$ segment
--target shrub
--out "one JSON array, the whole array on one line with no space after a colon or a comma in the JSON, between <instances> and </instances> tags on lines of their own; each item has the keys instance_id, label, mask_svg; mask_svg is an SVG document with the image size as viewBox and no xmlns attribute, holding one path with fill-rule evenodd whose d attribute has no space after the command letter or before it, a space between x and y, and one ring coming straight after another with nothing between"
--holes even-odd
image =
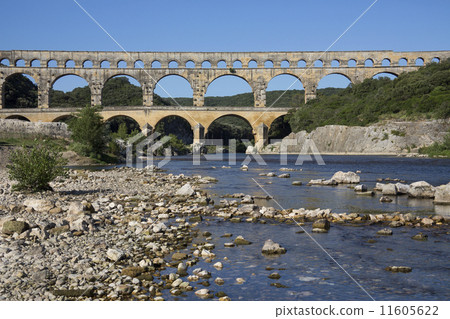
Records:
<instances>
[{"instance_id":1,"label":"shrub","mask_svg":"<svg viewBox=\"0 0 450 319\"><path fill-rule=\"evenodd\" d=\"M7 165L7 167L10 179L19 182L13 186L13 190L27 190L33 192L48 190L51 190L49 183L59 176L65 176L66 172L65 168L63 166L68 162L62 158L60 148L50 146L50 143L44 141L44 143L36 144L31 147L23 147L12 152L9 159L11 163Z\"/></svg>"},{"instance_id":2,"label":"shrub","mask_svg":"<svg viewBox=\"0 0 450 319\"><path fill-rule=\"evenodd\" d=\"M406 132L405 131L395 130L391 130L391 134L395 135L393 136L398 136L402 137L406 136Z\"/></svg>"}]
</instances>

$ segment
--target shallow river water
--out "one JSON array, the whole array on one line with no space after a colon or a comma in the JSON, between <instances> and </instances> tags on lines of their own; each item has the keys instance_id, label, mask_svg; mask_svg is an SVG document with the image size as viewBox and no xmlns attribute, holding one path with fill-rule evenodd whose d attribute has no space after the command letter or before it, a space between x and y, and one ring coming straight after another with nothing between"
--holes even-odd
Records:
<instances>
[{"instance_id":1,"label":"shallow river water","mask_svg":"<svg viewBox=\"0 0 450 319\"><path fill-rule=\"evenodd\" d=\"M311 224L307 222L303 229L297 225L279 224L269 220L267 224L253 223L231 223L212 217L199 224L200 233L208 230L212 235L210 241L201 236L195 241L214 243L216 247L213 252L218 256L211 264L201 260L196 266L211 271L212 275L210 290L214 293L223 291L234 300L368 300L372 297L377 300L450 300L450 239L448 227L420 229L407 227L395 228L393 236L380 236L375 233L383 227L377 225L358 227L333 224L329 234L311 234ZM439 214L449 214L450 206L435 206L431 200L413 200L401 195L392 203L379 203L379 196L369 197L359 197L350 189L344 186L335 187L323 186L319 187L291 186L292 181L299 180L305 185L312 178L330 178L337 170L350 171L361 170L361 181L372 188L378 178L398 178L410 183L424 179L434 186L450 182L450 159L426 159L371 156L323 156L326 165L319 165L315 162L307 162L300 166L294 165L297 156L288 156L288 165L281 165L278 156L262 156L267 165L260 166L253 160L249 165L249 171L243 172L239 168L246 155L238 155L236 163L229 168L220 168L228 165L228 160L204 161L198 166L192 165L192 157L177 157L164 167L169 173L197 174L217 177L219 183L206 185L206 190L218 200L220 195L239 192L254 195L265 195L264 191L255 183L254 178L283 208L330 208L335 212L412 212L420 215ZM288 253L275 257L266 257L261 254L262 245L269 238L286 248ZM291 171L288 179L258 176L262 172L273 172L280 174L280 167L298 168L302 171ZM223 243L232 241L239 234L252 241L252 245L225 248ZM409 273L391 273L384 269L389 266L410 266L413 270ZM165 299L199 300L192 291L174 298L167 290ZM421 231L428 235L428 241L415 241L410 238ZM257 204L278 207L274 200L260 200ZM213 281L217 276L226 280L223 286L216 285ZM220 260L224 265L223 270L217 270L211 265ZM282 277L276 281L267 277L273 272L278 272ZM224 233L233 233L232 238L221 238ZM242 285L235 282L238 277L246 279ZM271 285L276 282L282 284L282 289ZM205 288L197 283L196 289ZM314 241L306 233L310 233Z\"/></svg>"}]
</instances>

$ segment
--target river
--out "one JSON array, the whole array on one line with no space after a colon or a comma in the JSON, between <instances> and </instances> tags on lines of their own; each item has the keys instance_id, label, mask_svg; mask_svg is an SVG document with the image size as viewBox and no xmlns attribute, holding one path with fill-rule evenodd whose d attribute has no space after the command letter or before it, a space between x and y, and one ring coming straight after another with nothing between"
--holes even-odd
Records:
<instances>
[{"instance_id":1,"label":"river","mask_svg":"<svg viewBox=\"0 0 450 319\"><path fill-rule=\"evenodd\" d=\"M310 234L311 226L308 222L303 229L296 225L280 224L269 220L267 224L251 223L231 223L212 217L199 224L200 232L209 231L212 235L208 240L201 236L195 241L214 243L217 257L213 262L222 261L224 265L223 270L216 270L211 264L201 260L196 266L211 271L213 278L220 277L225 280L224 286L217 286L212 279L209 289L214 292L223 291L234 300L372 300L450 300L450 240L448 227L419 229L407 227L395 228L393 236L380 236L375 233L383 227L377 225L360 227L333 224L328 234ZM370 188L374 186L377 178L398 178L409 183L424 180L435 186L448 183L450 179L450 159L409 158L376 156L323 156L325 165L318 165L317 161L307 161L300 165L295 165L298 156L288 155L286 164L281 165L279 156L267 155L260 157L266 165L259 165L253 157L248 171L241 171L240 166L247 157L243 154L238 154L235 165L230 165L227 156L222 159L202 160L199 165L193 165L192 156L175 157L163 167L169 173L198 174L218 178L218 183L205 185L206 190L218 201L222 195L240 192L253 195L265 195L265 191L273 196L274 200L260 200L257 204L279 208L278 204L284 208L330 208L335 212L410 212L421 215L449 214L450 206L435 206L431 200L414 200L400 195L391 203L379 203L379 195L372 197L359 197L353 190L343 186L304 186L310 179L329 178L337 171L361 171L361 181ZM287 248L287 253L276 257L266 257L261 254L261 246L269 238ZM254 243L226 249L223 244L233 240L239 234ZM300 169L288 172L291 178L259 176L260 173L274 172L280 174L280 167ZM413 268L411 273L394 273L384 270L389 266L407 266ZM192 292L175 297L167 293L165 299L199 300ZM428 241L417 241L410 238L421 231L428 235ZM278 272L282 277L277 280L267 278L273 272ZM291 186L293 180L304 182L302 186ZM242 285L235 282L238 276L246 280ZM233 239L220 237L226 233L233 233ZM185 251L192 253L192 246ZM277 281L279 288L273 286Z\"/></svg>"}]
</instances>

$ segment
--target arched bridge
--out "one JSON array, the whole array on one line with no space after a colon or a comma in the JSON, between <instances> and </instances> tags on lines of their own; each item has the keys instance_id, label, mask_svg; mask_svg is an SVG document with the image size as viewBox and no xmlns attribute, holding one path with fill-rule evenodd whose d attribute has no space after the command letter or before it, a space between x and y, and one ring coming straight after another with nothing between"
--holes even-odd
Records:
<instances>
[{"instance_id":1,"label":"arched bridge","mask_svg":"<svg viewBox=\"0 0 450 319\"><path fill-rule=\"evenodd\" d=\"M212 121L224 115L235 115L244 117L253 126L256 142L264 143L267 137L267 129L276 118L287 113L288 109L266 108L266 88L271 79L282 74L288 74L295 77L302 83L305 90L305 101L316 97L316 90L319 80L330 74L340 74L348 78L353 84L381 73L389 73L397 76L401 73L417 70L420 66L431 62L443 60L450 57L450 51L423 51L411 52L375 51L291 52L133 52L45 51L12 50L0 52L0 95L0 118L10 118L16 116L22 116L32 121L54 121L74 110L49 108L50 90L54 82L64 75L78 75L87 81L91 91L91 105L102 105L102 89L107 80L118 75L129 75L141 84L143 95L143 107L111 107L105 106L102 113L105 119L119 115L130 116L142 126L148 124L153 127L161 118L171 115L177 115L186 119L193 127L195 140L200 139ZM218 78L226 75L232 75L242 78L251 86L254 97L254 108L215 108L204 106L204 97L209 84ZM38 109L2 109L4 104L4 84L7 77L16 73L27 74L35 79L38 89ZM153 93L157 82L169 75L177 75L186 79L191 85L193 92L193 106L159 107L153 106Z\"/></svg>"}]
</instances>

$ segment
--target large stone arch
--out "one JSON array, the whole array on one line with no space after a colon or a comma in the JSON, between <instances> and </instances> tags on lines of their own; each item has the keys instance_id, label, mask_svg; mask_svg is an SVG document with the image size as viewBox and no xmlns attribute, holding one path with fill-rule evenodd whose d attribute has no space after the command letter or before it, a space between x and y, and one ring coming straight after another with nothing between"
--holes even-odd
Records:
<instances>
[{"instance_id":1,"label":"large stone arch","mask_svg":"<svg viewBox=\"0 0 450 319\"><path fill-rule=\"evenodd\" d=\"M30 119L22 115L18 114L15 114L13 115L8 116L4 119L12 119L26 121L31 122Z\"/></svg>"},{"instance_id":2,"label":"large stone arch","mask_svg":"<svg viewBox=\"0 0 450 319\"><path fill-rule=\"evenodd\" d=\"M165 78L172 76L176 76L181 78L185 80L189 83L191 90L194 92L195 83L194 82L190 77L187 77L179 72L171 72L169 73L163 74L158 77L153 77L151 83L152 81L152 86L153 92L156 88L158 83ZM177 70L179 69L174 69Z\"/></svg>"},{"instance_id":3,"label":"large stone arch","mask_svg":"<svg viewBox=\"0 0 450 319\"><path fill-rule=\"evenodd\" d=\"M11 77L15 76L16 75L26 75L32 78L32 80L31 80L27 78L27 80L36 85L37 90L39 91L39 83L40 79L39 74L38 74L34 72L30 72L30 70L25 69L23 70L13 70L13 72L9 72L5 74L1 73L0 74L0 108L5 107L6 109L6 85ZM35 108L39 107L39 102L36 96L36 105L32 108Z\"/></svg>"},{"instance_id":4,"label":"large stone arch","mask_svg":"<svg viewBox=\"0 0 450 319\"><path fill-rule=\"evenodd\" d=\"M49 79L50 88L52 88L56 81L66 76L74 75L79 77L86 81L89 86L90 82L90 79L85 76L86 74L87 73L83 72L83 69L80 69L79 71L75 69L71 69L70 72L64 73L52 74L48 77Z\"/></svg>"},{"instance_id":5,"label":"large stone arch","mask_svg":"<svg viewBox=\"0 0 450 319\"><path fill-rule=\"evenodd\" d=\"M356 83L357 82L356 78L353 77L355 76L348 74L351 72L344 72L344 70L330 70L330 72L327 72L322 75L318 78L317 84L325 77L329 75L341 75L348 79L352 84Z\"/></svg>"},{"instance_id":6,"label":"large stone arch","mask_svg":"<svg viewBox=\"0 0 450 319\"><path fill-rule=\"evenodd\" d=\"M255 125L251 125L253 124L245 117L234 112L228 112L226 113L221 115L207 120L202 122L205 128L205 134L207 133L211 125L216 121L222 118L230 116L239 118L244 120L252 129L253 134L255 134Z\"/></svg>"},{"instance_id":7,"label":"large stone arch","mask_svg":"<svg viewBox=\"0 0 450 319\"><path fill-rule=\"evenodd\" d=\"M222 78L226 76L231 76L239 78L243 80L249 85L252 90L252 93L254 93L253 81L247 79L243 74L239 74L231 73L231 75L227 69L227 71L221 74L215 75L209 79L205 86L205 94L212 83L216 80L220 78Z\"/></svg>"},{"instance_id":8,"label":"large stone arch","mask_svg":"<svg viewBox=\"0 0 450 319\"><path fill-rule=\"evenodd\" d=\"M287 114L276 116L275 116L267 121L268 138L275 138L270 136L274 133L273 131L274 127L274 123L278 123L281 124L281 122L285 122L284 123L283 125L275 125L280 132L280 133L284 133L283 136L276 137L276 139L280 139L285 137L291 133L292 131L290 125L286 119Z\"/></svg>"},{"instance_id":9,"label":"large stone arch","mask_svg":"<svg viewBox=\"0 0 450 319\"><path fill-rule=\"evenodd\" d=\"M164 120L168 120L170 118L175 118L177 123L182 125L183 122L187 124L188 130L184 130L181 128L177 130L176 127L171 127L172 131L167 130L166 134L174 134L181 140L186 144L193 144L194 134L197 128L198 123L192 120L190 121L185 117L179 114L168 114L161 117L156 121L154 126L154 130L158 130L158 124L162 123Z\"/></svg>"},{"instance_id":10,"label":"large stone arch","mask_svg":"<svg viewBox=\"0 0 450 319\"><path fill-rule=\"evenodd\" d=\"M52 118L52 122L65 122L73 118L73 115L69 114L63 114L65 115L58 116L53 119Z\"/></svg>"},{"instance_id":11,"label":"large stone arch","mask_svg":"<svg viewBox=\"0 0 450 319\"><path fill-rule=\"evenodd\" d=\"M130 118L139 124L140 128L142 129L147 123L146 119L138 114L134 114L133 112L127 112L113 111L109 112L104 110L101 112L103 119L103 121L106 122L112 119L117 117L122 116Z\"/></svg>"},{"instance_id":12,"label":"large stone arch","mask_svg":"<svg viewBox=\"0 0 450 319\"><path fill-rule=\"evenodd\" d=\"M125 76L126 77L130 77L137 81L141 86L142 88L143 83L141 82L143 82L141 78L135 75L132 75L127 72L117 72L117 70L113 70L116 72L110 72L101 79L102 80L102 84L103 86L110 80L115 77Z\"/></svg>"},{"instance_id":13,"label":"large stone arch","mask_svg":"<svg viewBox=\"0 0 450 319\"><path fill-rule=\"evenodd\" d=\"M397 72L395 72L391 70L384 70L378 69L374 71L371 77L372 78L377 75L383 73L387 73L393 75L397 77L399 76L399 73Z\"/></svg>"},{"instance_id":14,"label":"large stone arch","mask_svg":"<svg viewBox=\"0 0 450 319\"><path fill-rule=\"evenodd\" d=\"M104 105L108 104L105 102L104 95L105 94L104 90L108 82L114 78L123 77L127 78L131 78L137 82L140 86L141 90L140 95L140 99L143 101L136 104L130 105L128 106L142 106L143 104L145 90L144 92L144 85L142 80L139 76L131 75L127 72L117 72L115 69L114 72L108 72L101 80L101 82L97 82L93 81L90 84L91 90L96 92L98 96L97 99L101 103L92 103L95 104L100 104ZM109 106L114 105L109 103L110 104ZM135 84L129 83L133 85Z\"/></svg>"},{"instance_id":15,"label":"large stone arch","mask_svg":"<svg viewBox=\"0 0 450 319\"><path fill-rule=\"evenodd\" d=\"M301 77L301 76L293 72L290 72L289 69L280 69L282 70L278 70L272 73L271 74L269 79L267 81L266 79L265 88L267 90L269 83L275 78L281 75L287 75L295 77L301 84L303 87L304 85L303 81Z\"/></svg>"}]
</instances>

